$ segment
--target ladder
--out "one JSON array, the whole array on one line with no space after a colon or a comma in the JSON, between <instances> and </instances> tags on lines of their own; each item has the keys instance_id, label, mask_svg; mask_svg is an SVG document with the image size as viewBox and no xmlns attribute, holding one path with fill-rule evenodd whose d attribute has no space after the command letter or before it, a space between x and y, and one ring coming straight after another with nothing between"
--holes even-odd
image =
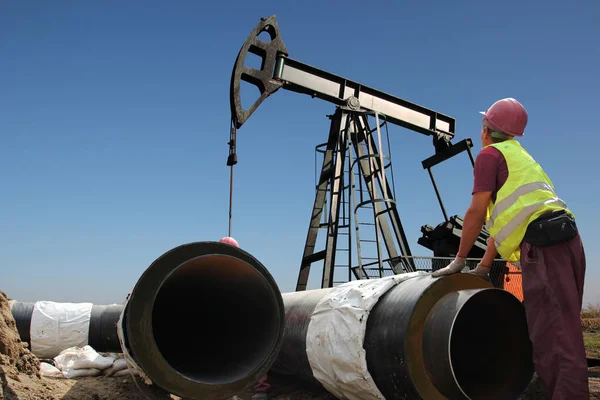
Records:
<instances>
[{"instance_id":1,"label":"ladder","mask_svg":"<svg viewBox=\"0 0 600 400\"><path fill-rule=\"evenodd\" d=\"M358 182L358 186L353 182L351 190L354 201L355 234L357 238L357 252L358 264L352 270L359 279L385 276L384 269L381 242L380 225L374 203L383 198L377 197L378 189L372 186L373 178L377 173L385 179L385 174L381 174L381 168L375 169L374 157L378 155L368 148L369 138L373 131L360 126L356 122L351 128L351 137L356 141L355 146L361 146L361 142L367 144L366 155L358 156L353 160L353 155L350 151L351 171L352 176ZM359 210L370 210L370 218L360 219ZM371 227L368 235L360 235L361 225L363 229L365 234L365 226ZM369 185L360 177L368 178ZM376 270L377 274L372 274L371 270ZM370 252L365 248L371 246ZM368 258L365 253L372 256ZM361 159L367 161L361 163Z\"/></svg>"},{"instance_id":2,"label":"ladder","mask_svg":"<svg viewBox=\"0 0 600 400\"><path fill-rule=\"evenodd\" d=\"M328 171L326 177L329 179L339 180L339 185L327 185L325 189L320 189L317 184L317 190L324 190L325 194L325 198L323 206L323 211L320 217L319 229L324 230L329 234L336 232L338 237L336 241L332 278L332 287L352 279L350 270L346 271L352 259L353 254L352 251L353 236L351 231L352 221L351 215L352 211L352 203L350 195L351 186L348 182L348 170L344 169L343 173L338 176L330 176ZM339 197L339 214L338 221L329 222L329 215L331 215L331 211L330 207L335 207L335 199ZM324 158L327 151L327 143L323 143L315 147L315 165L317 162L317 154L322 154ZM342 152L334 152L332 165L335 165L337 161L336 157L340 157ZM345 142L344 154L350 154L351 151ZM315 173L315 184L319 183L319 177ZM344 162L351 163L348 157ZM337 188L337 191L332 192L333 187Z\"/></svg>"}]
</instances>

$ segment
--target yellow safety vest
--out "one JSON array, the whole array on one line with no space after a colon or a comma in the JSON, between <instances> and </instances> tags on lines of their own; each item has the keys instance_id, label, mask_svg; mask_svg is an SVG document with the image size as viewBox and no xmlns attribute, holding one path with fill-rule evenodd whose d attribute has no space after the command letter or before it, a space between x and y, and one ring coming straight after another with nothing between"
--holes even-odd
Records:
<instances>
[{"instance_id":1,"label":"yellow safety vest","mask_svg":"<svg viewBox=\"0 0 600 400\"><path fill-rule=\"evenodd\" d=\"M553 210L565 210L572 216L571 211L567 209L566 203L557 196L551 181L541 167L521 145L515 139L489 145L502 153L506 161L509 173L507 180L498 192L495 203L491 201L488 210L486 226L494 240L498 253L509 262L520 262L520 246L530 222L547 212Z\"/></svg>"}]
</instances>

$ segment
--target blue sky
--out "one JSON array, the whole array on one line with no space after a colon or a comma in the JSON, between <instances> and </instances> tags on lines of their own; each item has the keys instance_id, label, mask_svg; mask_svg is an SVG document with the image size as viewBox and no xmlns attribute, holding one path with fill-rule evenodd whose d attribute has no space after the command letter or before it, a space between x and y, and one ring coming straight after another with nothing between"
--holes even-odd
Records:
<instances>
[{"instance_id":1,"label":"blue sky","mask_svg":"<svg viewBox=\"0 0 600 400\"><path fill-rule=\"evenodd\" d=\"M529 124L522 143L548 172L560 194L576 214L588 257L585 303L600 303L600 258L594 201L600 194L595 172L599 75L600 3L592 1L558 2L384 2L369 6L364 2L212 2L209 7L193 1L99 2L4 2L0 16L0 175L3 190L0 197L1 289L18 300L120 302L153 260L176 245L199 240L217 240L227 234L229 169L225 164L229 134L229 79L237 52L260 17L276 14L290 57L456 117L458 140L472 136L479 152L480 112L501 97L517 97L529 111ZM235 171L233 236L270 269L283 292L294 289L314 195L314 146L326 141L333 104L281 90L263 104L238 133L239 163ZM430 252L416 243L422 224L436 225L443 220L428 177L419 162L433 153L431 138L390 125L397 200L413 254L430 256ZM473 174L465 155L435 169L449 213L463 215L469 203Z\"/></svg>"}]
</instances>

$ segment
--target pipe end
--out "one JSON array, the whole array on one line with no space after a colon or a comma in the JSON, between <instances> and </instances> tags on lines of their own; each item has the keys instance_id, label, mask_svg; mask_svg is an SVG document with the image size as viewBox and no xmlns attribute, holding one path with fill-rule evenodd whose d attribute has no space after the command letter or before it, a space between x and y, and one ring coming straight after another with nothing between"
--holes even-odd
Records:
<instances>
[{"instance_id":1,"label":"pipe end","mask_svg":"<svg viewBox=\"0 0 600 400\"><path fill-rule=\"evenodd\" d=\"M523 304L512 294L501 289L487 288L462 290L448 294L441 299L432 310L426 321L423 336L423 352L427 371L433 383L440 392L448 398L479 399L496 399L517 398L527 387L533 376L534 371L532 351Z\"/></svg>"},{"instance_id":2,"label":"pipe end","mask_svg":"<svg viewBox=\"0 0 600 400\"><path fill-rule=\"evenodd\" d=\"M173 394L186 398L227 398L245 389L266 374L278 353L283 338L284 312L283 301L277 285L268 271L259 261L243 250L227 244L215 242L196 242L177 247L162 255L149 267L138 281L127 304L125 324L127 335L127 344L140 368L159 386Z\"/></svg>"}]
</instances>

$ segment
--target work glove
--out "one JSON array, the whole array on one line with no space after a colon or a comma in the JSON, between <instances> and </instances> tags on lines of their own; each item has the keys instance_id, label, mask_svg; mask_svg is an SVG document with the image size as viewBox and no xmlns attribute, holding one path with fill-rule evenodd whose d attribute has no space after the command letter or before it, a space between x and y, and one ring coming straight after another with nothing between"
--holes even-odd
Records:
<instances>
[{"instance_id":1,"label":"work glove","mask_svg":"<svg viewBox=\"0 0 600 400\"><path fill-rule=\"evenodd\" d=\"M482 265L478 264L475 269L472 270L468 272L468 273L476 275L486 279L488 279L488 275L490 271L490 268Z\"/></svg>"},{"instance_id":2,"label":"work glove","mask_svg":"<svg viewBox=\"0 0 600 400\"><path fill-rule=\"evenodd\" d=\"M466 259L464 258L456 257L448 266L436 271L432 273L432 277L437 277L454 274L459 272L466 267Z\"/></svg>"}]
</instances>

